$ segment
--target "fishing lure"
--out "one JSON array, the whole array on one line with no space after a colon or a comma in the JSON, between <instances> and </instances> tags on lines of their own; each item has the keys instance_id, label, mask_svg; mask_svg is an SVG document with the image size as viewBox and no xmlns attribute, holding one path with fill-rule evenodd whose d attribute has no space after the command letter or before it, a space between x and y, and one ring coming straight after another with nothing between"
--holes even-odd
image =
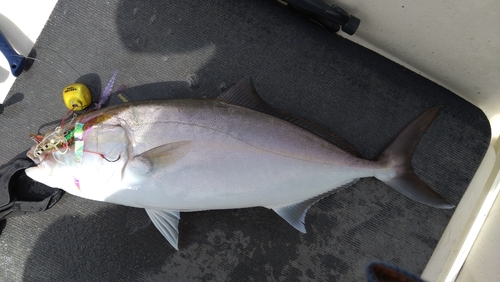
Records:
<instances>
[{"instance_id":1,"label":"fishing lure","mask_svg":"<svg viewBox=\"0 0 500 282\"><path fill-rule=\"evenodd\" d=\"M84 123L77 122L75 125L75 128L73 132L74 142L74 151L75 149L74 158L74 165L78 165L81 164L83 156L84 149L83 132Z\"/></svg>"},{"instance_id":2,"label":"fishing lure","mask_svg":"<svg viewBox=\"0 0 500 282\"><path fill-rule=\"evenodd\" d=\"M37 143L34 154L37 157L50 152L57 151L62 154L65 154L69 149L70 145L74 144L75 155L74 158L74 164L78 164L82 161L84 149L84 142L83 137L84 123L76 123L72 131L62 132L62 127L67 117L73 112L73 119L76 117L75 110L81 110L84 104L88 102L87 98L78 101L78 92L82 92L84 88L72 89L68 86L65 90L70 89L66 92L62 91L66 106L71 105L67 114L63 118L59 127L58 127L52 132L43 137L39 135L30 135L32 140L33 140ZM99 100L90 111L99 109L109 100L118 71L116 70L102 93ZM65 98L64 93L74 93Z\"/></svg>"},{"instance_id":3,"label":"fishing lure","mask_svg":"<svg viewBox=\"0 0 500 282\"><path fill-rule=\"evenodd\" d=\"M100 97L99 101L95 104L94 109L100 109L109 99L111 95L113 86L117 75L118 74L118 70L115 70L115 71L110 80L106 86Z\"/></svg>"},{"instance_id":4,"label":"fishing lure","mask_svg":"<svg viewBox=\"0 0 500 282\"><path fill-rule=\"evenodd\" d=\"M61 133L62 131L61 127L57 127L54 131L44 137L40 141L36 141L39 139L39 135L32 135L32 139L38 143L35 150L34 155L36 156L40 156L45 153L55 151L62 151L59 153L66 153L69 147L69 142L64 133Z\"/></svg>"}]
</instances>

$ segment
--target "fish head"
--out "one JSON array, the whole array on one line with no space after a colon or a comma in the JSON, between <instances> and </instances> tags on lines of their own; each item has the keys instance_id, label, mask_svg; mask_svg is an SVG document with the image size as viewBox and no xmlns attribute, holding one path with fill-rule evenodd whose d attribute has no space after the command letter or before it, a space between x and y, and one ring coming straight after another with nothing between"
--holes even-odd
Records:
<instances>
[{"instance_id":1,"label":"fish head","mask_svg":"<svg viewBox=\"0 0 500 282\"><path fill-rule=\"evenodd\" d=\"M120 126L105 124L85 124L77 122L72 122L50 131L42 137L37 135L33 139L37 142L27 153L28 157L32 159L36 165L25 170L27 176L50 187L62 189L69 193L86 198L99 200L104 197L107 193L111 193L109 187L114 187L121 182L121 174L128 158L129 143L125 129Z\"/></svg>"},{"instance_id":2,"label":"fish head","mask_svg":"<svg viewBox=\"0 0 500 282\"><path fill-rule=\"evenodd\" d=\"M72 179L73 172L70 166L64 165L55 160L52 154L48 154L44 156L44 159L40 161L38 157L34 157L30 152L26 155L39 164L36 165L36 166L28 168L25 171L26 175L36 181L44 184L50 187L63 189L70 193L74 194L73 188L74 184L73 177Z\"/></svg>"},{"instance_id":3,"label":"fish head","mask_svg":"<svg viewBox=\"0 0 500 282\"><path fill-rule=\"evenodd\" d=\"M40 150L47 144L40 142L39 144L35 145L27 152L27 156L32 159L36 166L28 168L25 171L27 176L38 182L42 183L50 187L62 189L72 194L75 194L74 188L77 188L74 183L75 167L73 166L74 154L74 150L72 145L67 144L67 147L50 147L44 150Z\"/></svg>"}]
</instances>

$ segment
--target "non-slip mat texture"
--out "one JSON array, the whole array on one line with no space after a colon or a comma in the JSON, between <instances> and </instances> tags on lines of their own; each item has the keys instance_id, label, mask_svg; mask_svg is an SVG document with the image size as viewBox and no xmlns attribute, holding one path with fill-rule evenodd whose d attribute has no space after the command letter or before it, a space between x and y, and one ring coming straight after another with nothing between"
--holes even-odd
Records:
<instances>
[{"instance_id":1,"label":"non-slip mat texture","mask_svg":"<svg viewBox=\"0 0 500 282\"><path fill-rule=\"evenodd\" d=\"M17 79L0 116L0 163L5 163L32 145L29 134L53 128L66 112L61 97L63 87L78 80L87 83L93 91L100 91L115 70L119 70L116 86L127 85L122 97L132 100L155 98L186 97L213 98L245 76L252 75L258 91L264 100L275 107L306 118L323 126L350 142L365 158L374 159L410 121L432 106L442 105L443 109L417 147L413 161L417 174L453 204L458 204L483 157L489 142L490 132L488 121L480 110L447 90L375 53L327 31L271 0L211 1L146 0L74 1L60 0L35 45L38 61ZM144 210L81 199L67 194L51 209L43 213L9 219L0 239L0 281L288 281L305 280L328 281L364 281L366 265L372 261L386 261L418 274L424 269L454 210L438 210L412 201L374 179L363 179L355 185L322 200L311 208L306 218L307 235L301 234L272 211L264 208L181 213L179 252L173 249L151 223ZM115 93L110 104L123 103ZM158 132L158 139L169 132Z\"/></svg>"}]
</instances>

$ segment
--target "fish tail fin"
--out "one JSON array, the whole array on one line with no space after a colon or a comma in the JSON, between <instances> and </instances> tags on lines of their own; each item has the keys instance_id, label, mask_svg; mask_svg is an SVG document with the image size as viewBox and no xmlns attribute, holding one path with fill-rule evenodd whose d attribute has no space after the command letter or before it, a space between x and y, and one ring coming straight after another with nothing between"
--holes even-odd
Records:
<instances>
[{"instance_id":1,"label":"fish tail fin","mask_svg":"<svg viewBox=\"0 0 500 282\"><path fill-rule=\"evenodd\" d=\"M444 209L449 209L454 207L454 205L447 203L445 199L422 180L414 173L411 163L414 150L419 141L438 114L442 106L436 106L426 111L409 124L393 141L383 152L378 159L379 162L384 163L393 168L393 173L389 175L385 174L376 177L387 185L404 195L418 202L434 207Z\"/></svg>"}]
</instances>

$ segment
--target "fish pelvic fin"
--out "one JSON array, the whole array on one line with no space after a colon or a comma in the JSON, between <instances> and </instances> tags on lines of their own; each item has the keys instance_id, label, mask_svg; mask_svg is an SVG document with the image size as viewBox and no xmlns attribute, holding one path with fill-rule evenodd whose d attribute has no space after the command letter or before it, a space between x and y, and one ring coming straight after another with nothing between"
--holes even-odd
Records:
<instances>
[{"instance_id":1,"label":"fish pelvic fin","mask_svg":"<svg viewBox=\"0 0 500 282\"><path fill-rule=\"evenodd\" d=\"M160 232L175 249L178 250L178 225L180 218L180 213L177 211L165 211L150 209L145 209L152 222L157 228Z\"/></svg>"},{"instance_id":2,"label":"fish pelvic fin","mask_svg":"<svg viewBox=\"0 0 500 282\"><path fill-rule=\"evenodd\" d=\"M408 125L379 156L378 161L386 164L393 169L393 173L389 176L385 175L375 177L397 191L413 200L436 208L445 209L450 209L455 207L454 205L447 203L447 201L414 173L411 163L411 161L415 148L423 135L436 117L442 106L437 106L427 110Z\"/></svg>"}]
</instances>

